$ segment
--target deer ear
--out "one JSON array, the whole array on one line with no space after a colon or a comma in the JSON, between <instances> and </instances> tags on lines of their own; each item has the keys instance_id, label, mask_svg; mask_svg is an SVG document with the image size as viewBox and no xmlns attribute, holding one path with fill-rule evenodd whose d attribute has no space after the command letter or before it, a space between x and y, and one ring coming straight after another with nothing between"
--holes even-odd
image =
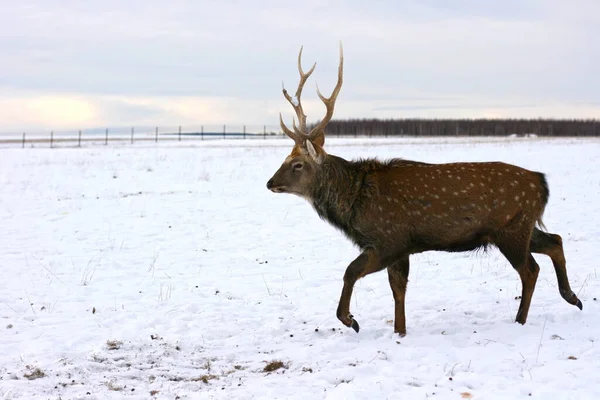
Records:
<instances>
[{"instance_id":1,"label":"deer ear","mask_svg":"<svg viewBox=\"0 0 600 400\"><path fill-rule=\"evenodd\" d=\"M310 156L317 164L321 164L325 158L326 154L322 147L321 148L318 144L314 144L311 140L306 140L306 147Z\"/></svg>"},{"instance_id":2,"label":"deer ear","mask_svg":"<svg viewBox=\"0 0 600 400\"><path fill-rule=\"evenodd\" d=\"M324 131L321 131L319 135L318 135L313 139L312 139L314 143L315 144L321 147L324 147L325 137Z\"/></svg>"}]
</instances>

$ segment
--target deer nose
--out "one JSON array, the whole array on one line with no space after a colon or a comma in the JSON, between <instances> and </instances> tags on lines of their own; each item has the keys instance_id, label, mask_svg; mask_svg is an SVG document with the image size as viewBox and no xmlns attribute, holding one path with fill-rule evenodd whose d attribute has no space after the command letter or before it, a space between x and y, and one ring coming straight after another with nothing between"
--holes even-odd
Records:
<instances>
[{"instance_id":1,"label":"deer nose","mask_svg":"<svg viewBox=\"0 0 600 400\"><path fill-rule=\"evenodd\" d=\"M266 187L268 188L266 189L271 189L273 186L273 179L271 178L267 183Z\"/></svg>"}]
</instances>

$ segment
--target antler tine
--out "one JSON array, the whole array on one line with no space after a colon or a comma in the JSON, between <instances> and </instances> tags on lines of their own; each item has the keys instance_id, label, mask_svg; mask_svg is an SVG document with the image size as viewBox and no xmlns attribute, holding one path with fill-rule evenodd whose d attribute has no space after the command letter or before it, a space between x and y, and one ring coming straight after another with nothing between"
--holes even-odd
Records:
<instances>
[{"instance_id":1,"label":"antler tine","mask_svg":"<svg viewBox=\"0 0 600 400\"><path fill-rule=\"evenodd\" d=\"M299 128L295 123L295 119L293 119L293 124L292 124L294 132L296 133L301 140L303 140L306 138L306 134L302 131Z\"/></svg>"},{"instance_id":2,"label":"antler tine","mask_svg":"<svg viewBox=\"0 0 600 400\"><path fill-rule=\"evenodd\" d=\"M301 59L302 55L303 47L302 45L298 56L298 70L300 75L300 79L298 87L295 94L298 103L297 105L297 109L295 108L299 121L299 127L302 132L306 134L306 116L303 111L301 103L301 96L303 88L307 80L311 76L315 69L317 63L315 62L311 68L305 73L303 72Z\"/></svg>"},{"instance_id":3,"label":"antler tine","mask_svg":"<svg viewBox=\"0 0 600 400\"><path fill-rule=\"evenodd\" d=\"M301 96L303 88L306 82L310 76L314 71L316 67L316 61L313 65L309 70L305 73L302 68L301 61L303 46L302 45L298 55L298 70L300 75L300 79L298 85L295 95L296 101L292 98L284 87L282 87L283 94L286 99L290 104L294 110L299 121L299 130L305 136L307 132L306 127L306 115L304 114L301 102Z\"/></svg>"},{"instance_id":4,"label":"antler tine","mask_svg":"<svg viewBox=\"0 0 600 400\"><path fill-rule=\"evenodd\" d=\"M304 139L295 132L289 129L285 124L283 120L282 114L280 112L280 125L285 134L292 139L297 144L302 144L302 143ZM295 127L295 119L293 123Z\"/></svg>"},{"instance_id":5,"label":"antler tine","mask_svg":"<svg viewBox=\"0 0 600 400\"><path fill-rule=\"evenodd\" d=\"M338 70L338 80L336 85L332 92L331 96L327 98L322 95L317 86L317 93L319 97L326 107L326 114L324 118L312 129L308 135L308 139L314 139L322 133L327 125L330 121L333 115L335 103L343 82L343 51L342 44L340 41L340 58Z\"/></svg>"}]
</instances>

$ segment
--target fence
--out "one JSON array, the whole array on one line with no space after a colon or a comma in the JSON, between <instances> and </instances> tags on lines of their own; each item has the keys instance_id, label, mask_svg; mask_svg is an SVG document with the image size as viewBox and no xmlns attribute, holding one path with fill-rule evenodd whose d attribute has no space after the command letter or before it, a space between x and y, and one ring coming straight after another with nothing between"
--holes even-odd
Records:
<instances>
[{"instance_id":1,"label":"fence","mask_svg":"<svg viewBox=\"0 0 600 400\"><path fill-rule=\"evenodd\" d=\"M284 137L279 127L266 125L258 126L235 126L231 125L207 126L202 125L197 127L142 127L69 130L44 132L40 131L34 131L18 133L0 133L0 147L48 147L52 148L61 147L81 147L85 145L107 145L111 143L126 143L133 144L137 142L145 142L184 141L190 139L198 140L223 139L263 139L277 137Z\"/></svg>"},{"instance_id":2,"label":"fence","mask_svg":"<svg viewBox=\"0 0 600 400\"><path fill-rule=\"evenodd\" d=\"M600 136L600 120L593 119L583 120L515 119L473 119L451 120L427 119L352 119L350 120L332 120L327 127L327 135L336 137L379 136L391 137L398 136L412 137L427 136L537 136ZM194 126L113 128L42 132L38 131L15 133L0 133L0 147L80 147L84 144L105 145L116 142L133 144L136 142L183 141L190 138L203 140L216 139L261 139L280 137L285 137L278 125L224 125L204 125Z\"/></svg>"}]
</instances>

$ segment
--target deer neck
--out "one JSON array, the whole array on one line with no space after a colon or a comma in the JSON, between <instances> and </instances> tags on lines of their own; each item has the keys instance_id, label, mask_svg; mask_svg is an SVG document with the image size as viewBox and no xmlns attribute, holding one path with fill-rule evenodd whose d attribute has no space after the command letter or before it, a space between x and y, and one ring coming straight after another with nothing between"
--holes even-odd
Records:
<instances>
[{"instance_id":1,"label":"deer neck","mask_svg":"<svg viewBox=\"0 0 600 400\"><path fill-rule=\"evenodd\" d=\"M316 177L316 183L310 196L314 207L320 217L346 233L350 230L351 221L354 214L353 207L362 184L362 176L356 168L353 168L354 164L337 156L327 155L326 159L323 163Z\"/></svg>"}]
</instances>

